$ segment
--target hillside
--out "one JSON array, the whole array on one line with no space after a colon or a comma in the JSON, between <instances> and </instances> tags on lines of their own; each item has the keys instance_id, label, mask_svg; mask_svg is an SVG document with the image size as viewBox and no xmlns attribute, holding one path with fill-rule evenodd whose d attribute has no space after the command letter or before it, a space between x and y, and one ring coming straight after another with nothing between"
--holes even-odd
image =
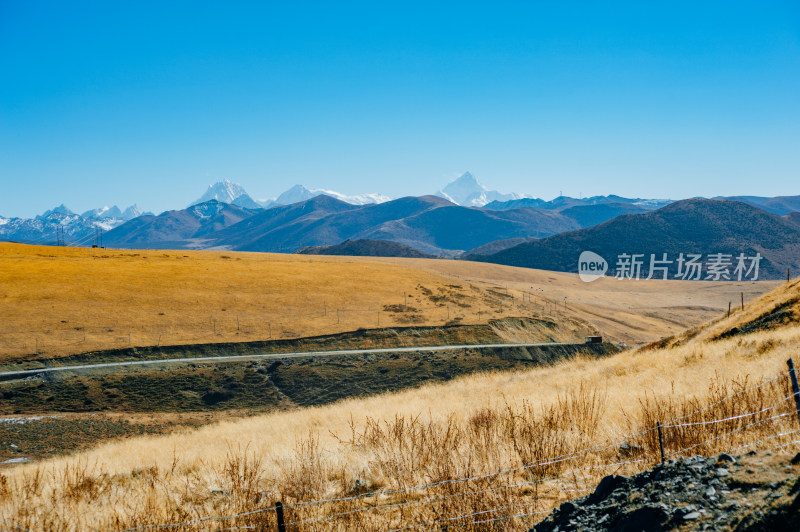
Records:
<instances>
[{"instance_id":1,"label":"hillside","mask_svg":"<svg viewBox=\"0 0 800 532\"><path fill-rule=\"evenodd\" d=\"M561 214L576 221L581 228L591 227L597 225L625 214L639 214L648 212L652 210L632 203L606 203L597 205L579 205L567 208L560 211Z\"/></svg>"},{"instance_id":2,"label":"hillside","mask_svg":"<svg viewBox=\"0 0 800 532\"><path fill-rule=\"evenodd\" d=\"M522 209L503 211L491 211L454 205L445 199L433 196L408 197L377 204L354 207L324 195L289 207L274 214L271 209L246 221L209 236L215 246L239 251L292 252L307 246L335 245L347 240L391 240L433 255L445 254L473 248L499 238L510 238L530 235L545 236L580 227L577 223L556 213Z\"/></svg>"},{"instance_id":3,"label":"hillside","mask_svg":"<svg viewBox=\"0 0 800 532\"><path fill-rule=\"evenodd\" d=\"M792 212L800 211L800 196L786 196L768 197L746 196L732 196L734 197L721 198L736 201L740 201L755 206L779 216L785 215Z\"/></svg>"},{"instance_id":4,"label":"hillside","mask_svg":"<svg viewBox=\"0 0 800 532\"><path fill-rule=\"evenodd\" d=\"M800 230L800 212L793 212L782 216L782 218L795 226Z\"/></svg>"},{"instance_id":5,"label":"hillside","mask_svg":"<svg viewBox=\"0 0 800 532\"><path fill-rule=\"evenodd\" d=\"M635 198L627 198L616 195L596 196L584 198L574 198L566 196L560 196L548 201L536 198L522 198L505 201L494 201L487 204L485 208L489 209L504 210L523 207L527 207L560 211L575 207L594 207L602 205L626 205L644 210L653 210L668 204L672 200L662 200Z\"/></svg>"},{"instance_id":6,"label":"hillside","mask_svg":"<svg viewBox=\"0 0 800 532\"><path fill-rule=\"evenodd\" d=\"M198 243L192 243L190 239L199 239L209 234L235 224L252 216L261 209L250 209L212 199L202 203L195 204L183 210L167 211L159 215L146 215L135 218L107 232L104 236L104 242L109 247L134 248L168 248L197 247Z\"/></svg>"},{"instance_id":7,"label":"hillside","mask_svg":"<svg viewBox=\"0 0 800 532\"><path fill-rule=\"evenodd\" d=\"M199 531L208 520L223 520L227 526L275 527L274 499L285 503L287 521L333 529L383 530L408 526L460 525L464 530L482 530L487 521L525 530L559 506L565 514L574 508L564 502L595 491L599 480L612 474L592 501L603 501L616 487L637 485L624 479L651 468L661 460L655 422L662 423L664 453L697 482L716 475L718 488L737 480L759 490L777 490L782 484L764 486L759 472L743 470L689 457L766 451L786 461L799 450L797 422L784 360L800 352L800 323L794 319L720 339L708 339L701 326L681 344L668 347L652 345L601 359L579 357L550 366L512 372L482 374L383 396L348 400L332 405L223 422L196 430L116 441L78 455L45 461L46 475L36 475L39 465L16 465L2 471L10 489L0 502L3 520L28 529L57 528L117 529L206 519L185 526ZM794 280L709 326L747 330L753 316L771 315L800 298L800 281ZM671 513L702 521L714 514L667 508ZM267 379L281 368L254 367L253 373ZM691 499L695 493L687 483L686 493L676 494L675 486L667 486L671 496ZM646 503L638 495L614 507ZM758 495L749 487L745 497Z\"/></svg>"},{"instance_id":8,"label":"hillside","mask_svg":"<svg viewBox=\"0 0 800 532\"><path fill-rule=\"evenodd\" d=\"M577 337L596 330L617 341L642 342L677 333L721 311L742 292L748 301L774 286L769 283L709 283L699 294L693 282L659 281L648 283L604 279L594 283L592 292L574 275L515 268L475 262L426 259L265 254L218 251L161 251L70 248L0 244L0 274L2 325L0 329L0 353L5 360L21 360L39 356L58 357L95 350L147 346L257 341L333 334L365 328L417 325L437 326L449 323L477 324L508 316L545 317L567 323Z\"/></svg>"},{"instance_id":9,"label":"hillside","mask_svg":"<svg viewBox=\"0 0 800 532\"><path fill-rule=\"evenodd\" d=\"M743 203L724 200L684 200L669 205L651 213L624 215L594 227L521 244L488 256L469 258L502 264L558 271L577 272L579 254L587 250L596 252L609 262L609 274L613 274L619 256L623 254L641 254L647 262L642 265L643 275L647 277L651 253L660 259L665 252L672 263L668 265L670 278L674 278L678 269L677 257L681 254L699 253L705 261L711 253L730 254L733 262L728 272L731 276L737 264L735 258L742 253L749 257L759 253L763 256L760 266L760 279L785 279L787 267L800 271L800 231L790 222L777 216ZM701 275L706 278L705 269Z\"/></svg>"},{"instance_id":10,"label":"hillside","mask_svg":"<svg viewBox=\"0 0 800 532\"><path fill-rule=\"evenodd\" d=\"M392 241L380 240L358 239L360 240L347 240L340 244L329 246L319 246L302 248L295 253L301 254L314 255L366 256L383 257L426 258L434 258L434 256L423 253L413 248Z\"/></svg>"}]
</instances>

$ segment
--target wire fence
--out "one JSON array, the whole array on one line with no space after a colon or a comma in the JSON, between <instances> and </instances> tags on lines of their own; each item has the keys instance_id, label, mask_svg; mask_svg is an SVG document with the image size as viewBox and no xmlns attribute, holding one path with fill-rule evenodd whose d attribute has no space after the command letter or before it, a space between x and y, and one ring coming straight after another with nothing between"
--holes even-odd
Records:
<instances>
[{"instance_id":1,"label":"wire fence","mask_svg":"<svg viewBox=\"0 0 800 532\"><path fill-rule=\"evenodd\" d=\"M205 517L174 523L147 524L127 529L123 532L170 529L191 529L217 522L218 530L301 530L365 528L378 528L396 532L407 530L486 528L509 521L520 527L529 527L548 514L563 500L592 492L599 476L614 473L634 474L664 461L693 454L739 453L746 450L759 449L766 452L795 447L800 450L800 389L797 385L794 369L790 363L790 370L770 379L727 395L712 403L668 420L660 425L606 440L569 453L541 458L513 467L486 473L447 479L405 487L376 490L348 496L281 503L231 515ZM786 388L790 383L792 393L769 405L744 413L709 419L697 419L714 408L737 399L745 393L754 398L766 387ZM621 456L622 443L635 450L628 460L608 459ZM681 431L696 431L691 444L675 445L688 439ZM551 474L546 474L548 465L562 468ZM448 506L447 501L458 499L461 504ZM501 496L485 498L488 493ZM447 510L463 509L448 514Z\"/></svg>"}]
</instances>

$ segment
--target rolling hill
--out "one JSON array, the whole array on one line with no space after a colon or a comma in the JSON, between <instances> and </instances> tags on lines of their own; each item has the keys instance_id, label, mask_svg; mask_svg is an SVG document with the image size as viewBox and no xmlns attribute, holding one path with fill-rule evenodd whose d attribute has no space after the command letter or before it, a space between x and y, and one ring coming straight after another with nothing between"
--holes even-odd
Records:
<instances>
[{"instance_id":1,"label":"rolling hill","mask_svg":"<svg viewBox=\"0 0 800 532\"><path fill-rule=\"evenodd\" d=\"M800 229L800 212L792 212L781 217L785 220L794 225L799 229Z\"/></svg>"},{"instance_id":2,"label":"rolling hill","mask_svg":"<svg viewBox=\"0 0 800 532\"><path fill-rule=\"evenodd\" d=\"M734 196L730 197L720 198L743 202L760 208L777 215L782 216L794 212L800 211L800 196L782 196L770 197L748 196Z\"/></svg>"},{"instance_id":3,"label":"rolling hill","mask_svg":"<svg viewBox=\"0 0 800 532\"><path fill-rule=\"evenodd\" d=\"M106 233L104 239L108 246L117 247L160 248L179 247L177 248L201 247L201 244L193 243L191 239L197 239L251 217L260 210L249 209L211 199L182 210L167 211L157 216L146 215L135 218Z\"/></svg>"},{"instance_id":4,"label":"rolling hill","mask_svg":"<svg viewBox=\"0 0 800 532\"><path fill-rule=\"evenodd\" d=\"M378 204L355 206L327 196L318 196L313 199L287 206L265 210L239 223L207 236L207 246L242 251L279 252L294 252L302 247L337 245L347 240L384 240L396 242L432 255L453 256L461 252L498 239L533 236L546 236L581 227L576 221L558 213L524 208L498 211L457 206L446 200L435 196L407 197Z\"/></svg>"},{"instance_id":5,"label":"rolling hill","mask_svg":"<svg viewBox=\"0 0 800 532\"><path fill-rule=\"evenodd\" d=\"M609 264L609 273L612 274L618 257L623 254L641 254L645 263L641 268L646 277L651 253L660 259L667 253L669 278L674 278L679 268L677 259L682 254L702 254L705 260L711 254L730 254L734 262L730 272L736 265L736 258L741 252L749 257L760 253L763 259L760 263L760 279L774 279L785 278L787 269L800 270L800 230L788 220L744 203L725 200L698 200L678 201L651 213L624 215L594 227L566 233L526 243L485 256L470 255L465 258L509 265L577 273L579 255L586 250L600 254Z\"/></svg>"},{"instance_id":6,"label":"rolling hill","mask_svg":"<svg viewBox=\"0 0 800 532\"><path fill-rule=\"evenodd\" d=\"M671 339L597 359L586 356L519 371L482 373L378 396L355 398L309 409L296 408L245 418L231 418L194 430L179 429L170 434L121 439L69 456L52 458L41 464L9 464L3 474L12 489L0 500L3 518L22 530L77 529L177 528L192 517L196 522L276 529L274 512L261 494L269 490L290 509L289 518L327 529L385 530L445 521L478 520L501 519L502 529L526 530L554 508L576 509L564 503L585 493L613 493L629 495L618 487L638 487L631 503L650 503L647 484L633 484L632 475L651 468L666 453L670 460L698 482L709 478L698 474L710 468L718 486L735 480L738 490L749 491L774 480L759 466L743 477L723 463L755 449L781 458L780 468L795 475L798 469L789 462L798 450L796 418L785 359L796 356L800 345L797 311L800 283L796 280L726 316ZM239 365L240 374L265 387L286 378L290 364L253 364ZM702 502L711 510L747 507L738 491L726 501L726 491L708 491ZM313 361L294 364L295 373L324 380L328 373L314 373ZM413 358L402 356L385 362L375 379ZM707 522L699 515L680 521L681 529L701 529ZM795 492L779 482L770 488L772 500ZM778 319L763 327L764 318L778 317L791 307L792 320ZM360 361L343 359L340 365L355 374ZM611 488L594 489L604 476L614 483ZM226 369L197 366L197 371L222 373ZM174 393L185 401L193 396L183 389ZM662 425L663 439L654 434L657 420ZM102 388L99 393L116 394L118 388ZM30 425L51 421L27 418ZM720 339L716 331L735 331ZM435 361L418 360L423 368Z\"/></svg>"},{"instance_id":7,"label":"rolling hill","mask_svg":"<svg viewBox=\"0 0 800 532\"><path fill-rule=\"evenodd\" d=\"M360 240L347 240L340 244L329 246L312 246L300 249L296 253L300 254L315 255L363 256L384 257L427 258L435 258L434 256L423 253L413 248L392 241L380 240L358 239Z\"/></svg>"}]
</instances>

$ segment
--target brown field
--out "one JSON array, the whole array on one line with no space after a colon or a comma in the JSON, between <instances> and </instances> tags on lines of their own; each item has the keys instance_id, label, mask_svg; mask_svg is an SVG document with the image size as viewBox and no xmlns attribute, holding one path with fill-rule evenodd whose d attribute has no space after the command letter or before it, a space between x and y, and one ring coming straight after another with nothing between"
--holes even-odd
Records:
<instances>
[{"instance_id":1,"label":"brown field","mask_svg":"<svg viewBox=\"0 0 800 532\"><path fill-rule=\"evenodd\" d=\"M12 362L38 355L52 357L122 347L246 341L301 337L370 328L395 326L487 323L488 319L509 316L550 316L570 325L574 338L598 331L609 339L631 343L647 342L697 325L740 301L741 292L747 302L776 286L775 282L735 283L600 280L586 286L575 275L460 261L307 256L205 251L155 251L44 247L0 243L0 361Z\"/></svg>"},{"instance_id":2,"label":"brown field","mask_svg":"<svg viewBox=\"0 0 800 532\"><path fill-rule=\"evenodd\" d=\"M652 467L659 460L655 421L666 423L664 442L667 455L707 454L777 448L774 452L796 452L800 447L800 430L794 409L784 361L800 352L800 281L793 281L729 316L679 336L666 347L651 345L600 360L578 359L527 371L481 374L393 394L221 423L164 436L148 436L111 443L74 456L6 469L0 479L0 518L15 525L38 530L122 529L156 523L181 523L180 530L217 530L245 527L275 526L275 511L263 511L279 499L291 507L286 514L297 530L383 530L399 527L435 528L458 525L463 530L525 529L562 501L582 495L607 473L631 473ZM345 500L302 506L296 503L340 498Z\"/></svg>"}]
</instances>

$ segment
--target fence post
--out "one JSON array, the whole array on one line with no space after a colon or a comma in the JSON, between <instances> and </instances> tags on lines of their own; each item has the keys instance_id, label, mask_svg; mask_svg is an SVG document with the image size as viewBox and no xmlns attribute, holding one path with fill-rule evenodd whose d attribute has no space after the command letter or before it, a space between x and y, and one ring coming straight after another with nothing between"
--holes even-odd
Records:
<instances>
[{"instance_id":1,"label":"fence post","mask_svg":"<svg viewBox=\"0 0 800 532\"><path fill-rule=\"evenodd\" d=\"M741 292L741 309L743 312L744 308L744 301L743 292Z\"/></svg>"},{"instance_id":2,"label":"fence post","mask_svg":"<svg viewBox=\"0 0 800 532\"><path fill-rule=\"evenodd\" d=\"M789 368L789 373L791 381L793 394L798 418L799 423L800 421L800 385L798 385L798 381L794 364L791 358L787 360L787 364Z\"/></svg>"},{"instance_id":3,"label":"fence post","mask_svg":"<svg viewBox=\"0 0 800 532\"><path fill-rule=\"evenodd\" d=\"M275 503L276 514L277 516L277 524L278 532L285 532L286 528L284 520L283 506L281 502L279 501Z\"/></svg>"},{"instance_id":4,"label":"fence post","mask_svg":"<svg viewBox=\"0 0 800 532\"><path fill-rule=\"evenodd\" d=\"M731 303L729 300L729 305L728 312L727 316L730 317L731 313Z\"/></svg>"},{"instance_id":5,"label":"fence post","mask_svg":"<svg viewBox=\"0 0 800 532\"><path fill-rule=\"evenodd\" d=\"M662 427L659 420L658 420L657 425L657 429L659 441L660 451L661 460L661 464L663 464L665 460L664 455L663 437L662 432Z\"/></svg>"}]
</instances>

